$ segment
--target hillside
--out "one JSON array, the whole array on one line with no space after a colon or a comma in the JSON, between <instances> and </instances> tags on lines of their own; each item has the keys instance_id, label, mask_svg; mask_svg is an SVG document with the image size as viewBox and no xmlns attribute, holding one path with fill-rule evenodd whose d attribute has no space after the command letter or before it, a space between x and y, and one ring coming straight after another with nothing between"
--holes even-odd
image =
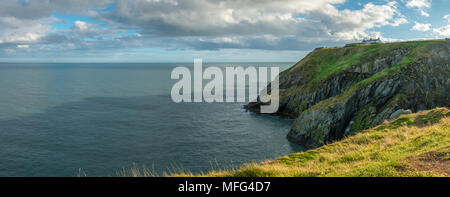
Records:
<instances>
[{"instance_id":1,"label":"hillside","mask_svg":"<svg viewBox=\"0 0 450 197\"><path fill-rule=\"evenodd\" d=\"M432 109L436 107L448 107L450 103L449 96L450 79L449 54L450 42L443 40L431 40L427 41L417 41L366 45L354 44L343 47L325 48L315 49L302 60L289 69L280 74L280 107L276 115L296 118L287 137L291 141L312 148L316 148L354 134L362 130L370 128L397 117L402 114ZM258 113L260 102L254 102L245 106L249 110Z\"/></svg>"},{"instance_id":2,"label":"hillside","mask_svg":"<svg viewBox=\"0 0 450 197\"><path fill-rule=\"evenodd\" d=\"M362 176L366 177L415 176L450 176L450 111L446 108L438 108L431 110L419 113L404 115L390 122L384 123L374 128L366 130L337 142L304 152L291 154L274 160L261 163L248 164L231 171L213 171L199 176L242 177L273 177L336 176ZM193 174L185 173L179 173L174 176L193 176Z\"/></svg>"}]
</instances>

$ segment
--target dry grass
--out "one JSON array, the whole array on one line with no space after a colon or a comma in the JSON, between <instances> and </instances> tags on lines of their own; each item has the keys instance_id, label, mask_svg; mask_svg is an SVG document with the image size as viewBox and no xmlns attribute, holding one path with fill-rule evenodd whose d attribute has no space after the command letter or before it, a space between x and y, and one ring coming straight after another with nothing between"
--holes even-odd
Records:
<instances>
[{"instance_id":1,"label":"dry grass","mask_svg":"<svg viewBox=\"0 0 450 197\"><path fill-rule=\"evenodd\" d=\"M134 164L132 168L128 169L122 168L122 170L116 173L117 176L122 177L158 177L158 175L155 171L153 167L151 169L147 168L144 166L140 167L135 164Z\"/></svg>"}]
</instances>

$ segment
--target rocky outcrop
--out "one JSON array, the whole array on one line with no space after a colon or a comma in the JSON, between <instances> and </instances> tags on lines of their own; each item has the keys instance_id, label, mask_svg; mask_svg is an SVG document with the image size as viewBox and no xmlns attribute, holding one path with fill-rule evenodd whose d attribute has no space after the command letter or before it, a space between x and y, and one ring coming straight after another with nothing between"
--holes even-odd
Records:
<instances>
[{"instance_id":1,"label":"rocky outcrop","mask_svg":"<svg viewBox=\"0 0 450 197\"><path fill-rule=\"evenodd\" d=\"M365 45L315 50L296 65L280 74L280 107L277 115L296 118L287 137L289 140L311 148L317 147L374 126L390 119L397 117L403 113L410 113L442 106L449 106L450 69L449 64L449 45L443 40L429 41ZM247 109L257 112L260 102L248 104Z\"/></svg>"},{"instance_id":2,"label":"rocky outcrop","mask_svg":"<svg viewBox=\"0 0 450 197\"><path fill-rule=\"evenodd\" d=\"M408 109L409 110L400 109L396 111L390 115L389 120L393 120L401 116L401 115L410 114L412 113L412 111Z\"/></svg>"}]
</instances>

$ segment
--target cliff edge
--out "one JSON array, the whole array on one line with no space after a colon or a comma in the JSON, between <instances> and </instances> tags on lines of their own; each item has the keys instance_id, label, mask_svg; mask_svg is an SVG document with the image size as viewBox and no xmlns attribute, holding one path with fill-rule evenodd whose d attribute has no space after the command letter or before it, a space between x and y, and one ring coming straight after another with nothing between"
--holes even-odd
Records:
<instances>
[{"instance_id":1,"label":"cliff edge","mask_svg":"<svg viewBox=\"0 0 450 197\"><path fill-rule=\"evenodd\" d=\"M287 137L291 141L312 148L318 147L375 126L388 120L392 120L403 114L413 113L438 107L448 107L450 103L449 97L450 77L449 56L450 42L443 40L430 40L426 41L418 41L364 45L360 44L348 45L344 47L324 48L316 49L295 65L280 74L280 107L276 115L296 118ZM244 107L249 110L258 113L260 102L253 102Z\"/></svg>"}]
</instances>

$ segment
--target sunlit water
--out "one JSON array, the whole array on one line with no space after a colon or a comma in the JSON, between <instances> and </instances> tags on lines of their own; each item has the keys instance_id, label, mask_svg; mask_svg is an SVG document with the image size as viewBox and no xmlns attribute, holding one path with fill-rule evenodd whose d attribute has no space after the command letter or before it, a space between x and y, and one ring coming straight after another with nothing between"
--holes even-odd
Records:
<instances>
[{"instance_id":1,"label":"sunlit water","mask_svg":"<svg viewBox=\"0 0 450 197\"><path fill-rule=\"evenodd\" d=\"M302 150L302 148L288 142L285 137L288 132L292 121L275 117L251 114L242 110L243 103L173 103L170 96L171 87L177 80L170 80L171 70L176 66L193 66L188 64L10 64L2 63L0 69L0 176L77 176L80 167L89 176L115 176L120 169L144 165L160 174L179 167L193 172L206 171L212 166L229 167L252 161L260 161ZM207 64L203 66L278 66L282 69L289 67L292 63L264 63L250 64Z\"/></svg>"}]
</instances>

